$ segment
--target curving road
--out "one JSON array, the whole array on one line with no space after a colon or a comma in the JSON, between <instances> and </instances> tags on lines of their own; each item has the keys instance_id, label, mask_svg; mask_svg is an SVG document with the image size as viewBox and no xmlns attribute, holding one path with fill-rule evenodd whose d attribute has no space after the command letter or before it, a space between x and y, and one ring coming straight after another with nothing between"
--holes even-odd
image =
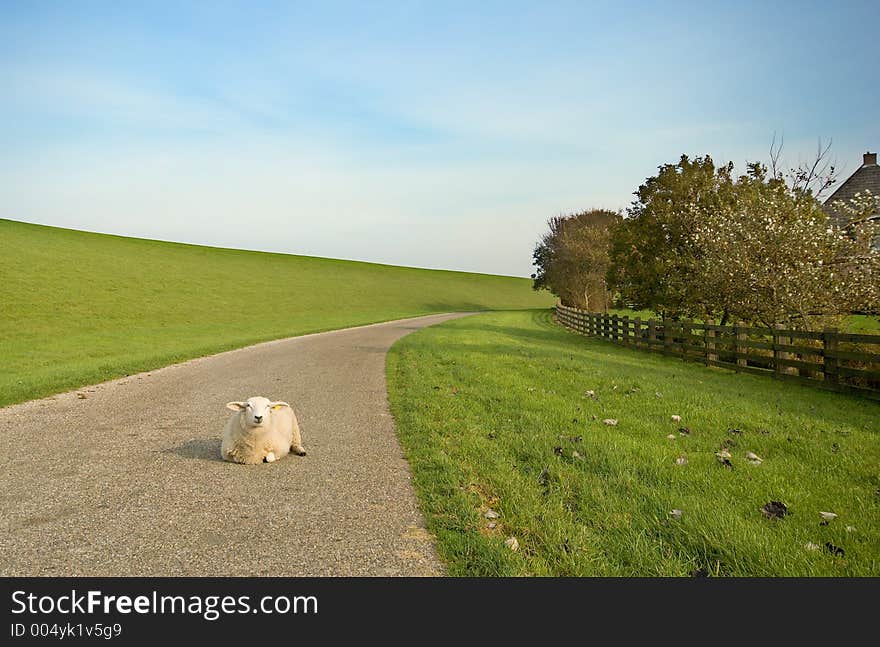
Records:
<instances>
[{"instance_id":1,"label":"curving road","mask_svg":"<svg viewBox=\"0 0 880 647\"><path fill-rule=\"evenodd\" d=\"M0 502L0 576L305 576L314 575L381 576L442 574L442 568L415 501L409 469L396 437L387 402L384 368L386 352L394 341L413 330L464 315L442 314L280 340L191 361L56 396L0 409ZM289 456L277 463L246 467L219 460L219 439L228 413L224 403L253 395L287 400L294 406L302 428L307 457Z\"/></svg>"}]
</instances>

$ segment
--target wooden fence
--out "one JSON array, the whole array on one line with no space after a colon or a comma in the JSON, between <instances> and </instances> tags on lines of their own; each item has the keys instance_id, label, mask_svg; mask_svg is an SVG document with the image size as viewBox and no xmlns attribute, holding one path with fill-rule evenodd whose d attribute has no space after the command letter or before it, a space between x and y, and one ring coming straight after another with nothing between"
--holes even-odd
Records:
<instances>
[{"instance_id":1,"label":"wooden fence","mask_svg":"<svg viewBox=\"0 0 880 647\"><path fill-rule=\"evenodd\" d=\"M634 317L590 313L558 304L555 309L557 320L561 325L582 334L602 337L622 345L660 353L723 368L797 381L822 388L853 393L880 401L880 335L851 334L830 330L819 332L789 330L782 327L770 328L751 327L741 323L736 325L717 325L713 322L653 320Z\"/></svg>"}]
</instances>

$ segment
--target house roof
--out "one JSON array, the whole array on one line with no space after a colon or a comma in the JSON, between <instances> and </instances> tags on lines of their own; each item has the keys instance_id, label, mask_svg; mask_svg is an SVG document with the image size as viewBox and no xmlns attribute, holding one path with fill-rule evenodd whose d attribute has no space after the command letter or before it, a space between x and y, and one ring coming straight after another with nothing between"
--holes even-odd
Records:
<instances>
[{"instance_id":1,"label":"house roof","mask_svg":"<svg viewBox=\"0 0 880 647\"><path fill-rule=\"evenodd\" d=\"M863 157L863 164L845 181L838 187L824 203L825 211L833 218L842 219L843 215L837 212L833 206L836 201L847 201L855 197L856 193L864 193L867 189L875 196L880 195L880 166L877 165L877 153L865 153Z\"/></svg>"}]
</instances>

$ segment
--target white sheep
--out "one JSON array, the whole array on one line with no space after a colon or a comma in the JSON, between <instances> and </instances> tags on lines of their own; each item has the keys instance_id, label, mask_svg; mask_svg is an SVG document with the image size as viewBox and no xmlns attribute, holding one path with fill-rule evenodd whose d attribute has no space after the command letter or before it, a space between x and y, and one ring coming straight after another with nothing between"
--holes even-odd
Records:
<instances>
[{"instance_id":1,"label":"white sheep","mask_svg":"<svg viewBox=\"0 0 880 647\"><path fill-rule=\"evenodd\" d=\"M291 452L303 457L306 453L302 445L300 430L293 410L288 403L281 401L273 402L264 397L252 397L243 402L229 402L225 407L236 412L227 422L221 445L221 455L224 460L246 464L255 464L277 460Z\"/></svg>"}]
</instances>

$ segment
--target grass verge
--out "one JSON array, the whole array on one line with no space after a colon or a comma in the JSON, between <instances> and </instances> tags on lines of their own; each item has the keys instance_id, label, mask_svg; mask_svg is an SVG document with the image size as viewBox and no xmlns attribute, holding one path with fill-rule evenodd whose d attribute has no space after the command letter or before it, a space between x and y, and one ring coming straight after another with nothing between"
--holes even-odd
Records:
<instances>
[{"instance_id":1,"label":"grass verge","mask_svg":"<svg viewBox=\"0 0 880 647\"><path fill-rule=\"evenodd\" d=\"M425 516L451 576L539 575L568 576L875 576L880 575L880 407L874 402L769 379L691 364L575 335L553 324L549 311L482 314L434 326L402 338L389 353L387 369L391 406ZM785 502L789 513L781 519L766 519L760 508L770 501ZM721 464L715 454L723 447L729 448L731 469ZM820 511L839 515L827 525L821 525ZM758 466L745 459L748 451L764 459ZM520 548L515 553L504 544L515 536ZM491 508L501 516L493 522L484 515ZM618 419L616 427L603 424L603 419Z\"/></svg>"}]
</instances>

